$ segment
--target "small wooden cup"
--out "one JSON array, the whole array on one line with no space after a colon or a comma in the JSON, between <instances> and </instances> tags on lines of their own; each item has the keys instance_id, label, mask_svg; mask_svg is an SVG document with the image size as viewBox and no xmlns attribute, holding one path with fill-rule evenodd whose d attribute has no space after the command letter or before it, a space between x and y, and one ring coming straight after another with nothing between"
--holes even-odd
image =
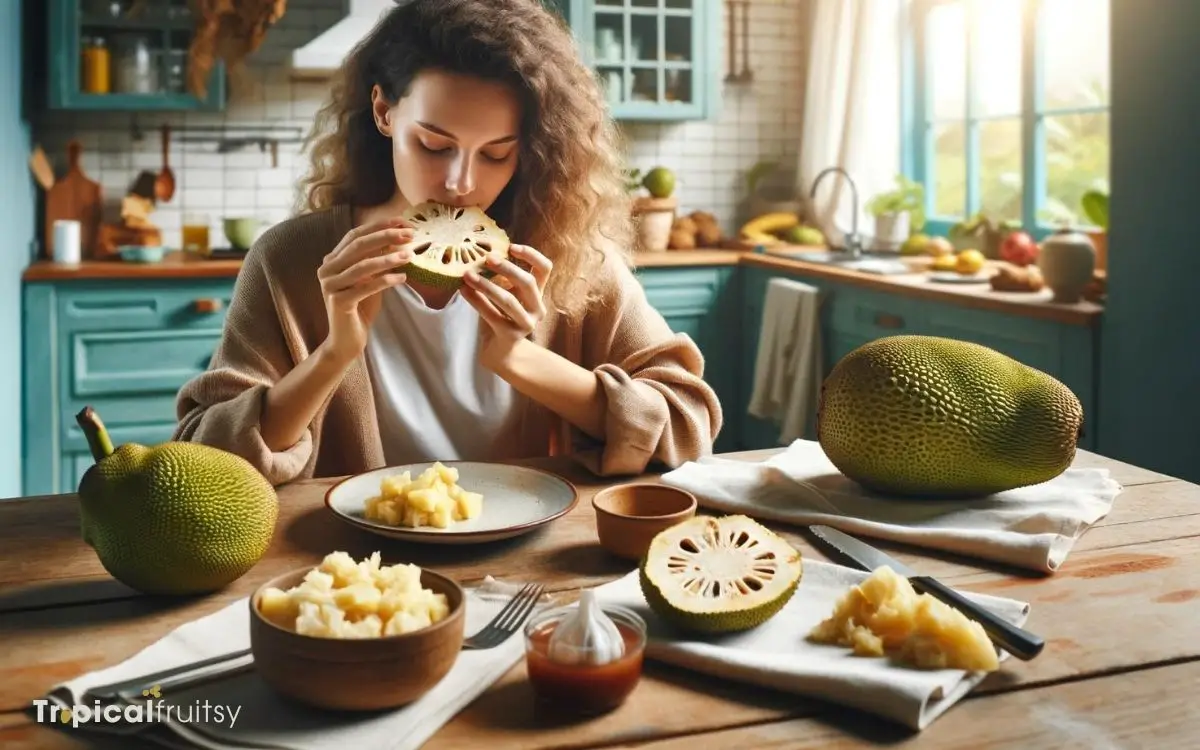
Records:
<instances>
[{"instance_id":1,"label":"small wooden cup","mask_svg":"<svg viewBox=\"0 0 1200 750\"><path fill-rule=\"evenodd\" d=\"M596 513L597 531L600 545L612 554L624 558L638 560L645 554L653 538L660 532L693 517L697 509L697 500L691 493L665 485L649 483L629 483L612 486L597 492L591 501Z\"/></svg>"},{"instance_id":2,"label":"small wooden cup","mask_svg":"<svg viewBox=\"0 0 1200 750\"><path fill-rule=\"evenodd\" d=\"M450 611L444 619L428 627L405 634L363 639L339 639L302 635L266 620L259 612L259 604L263 591L270 587L286 590L299 584L312 565L280 576L263 584L250 599L250 641L256 669L265 682L280 693L304 704L334 710L368 711L400 707L420 698L442 680L456 662L464 640L464 591L456 582L440 574L422 569L421 586L447 596Z\"/></svg>"}]
</instances>

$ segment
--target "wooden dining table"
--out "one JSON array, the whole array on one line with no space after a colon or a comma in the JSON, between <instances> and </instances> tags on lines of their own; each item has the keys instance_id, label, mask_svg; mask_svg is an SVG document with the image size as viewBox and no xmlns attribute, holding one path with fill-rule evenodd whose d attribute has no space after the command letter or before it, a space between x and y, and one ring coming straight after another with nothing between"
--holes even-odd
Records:
<instances>
[{"instance_id":1,"label":"wooden dining table","mask_svg":"<svg viewBox=\"0 0 1200 750\"><path fill-rule=\"evenodd\" d=\"M1011 658L933 724L918 733L858 711L806 697L721 680L650 661L640 684L622 707L601 717L575 721L549 715L537 706L520 663L436 733L424 747L535 750L541 748L639 748L643 750L694 750L698 748L855 748L874 747L1150 750L1200 747L1200 713L1189 707L1200 678L1200 486L1082 451L1075 466L1108 468L1123 488L1110 514L1085 533L1057 573L1045 575L883 542L873 542L921 572L934 575L965 591L999 594L1032 604L1026 627L1046 639L1045 651L1029 662ZM490 575L505 580L542 582L550 591L567 592L617 579L634 568L599 548L591 499L596 490L624 481L659 481L659 475L599 479L563 459L525 462L561 474L579 489L579 502L569 514L531 533L508 540L467 546L419 545L383 538L347 525L324 507L324 492L335 480L300 481L279 488L280 517L271 548L253 569L221 592L179 600L142 596L112 579L80 537L76 497L70 494L0 501L0 748L139 748L133 737L112 738L36 723L30 703L58 683L126 659L180 625L250 594L260 583L284 571L316 563L329 551L344 550L360 559L374 551L448 573L466 585ZM802 528L766 524L792 541L807 559L830 560ZM725 454L729 457L760 461L772 451Z\"/></svg>"}]
</instances>

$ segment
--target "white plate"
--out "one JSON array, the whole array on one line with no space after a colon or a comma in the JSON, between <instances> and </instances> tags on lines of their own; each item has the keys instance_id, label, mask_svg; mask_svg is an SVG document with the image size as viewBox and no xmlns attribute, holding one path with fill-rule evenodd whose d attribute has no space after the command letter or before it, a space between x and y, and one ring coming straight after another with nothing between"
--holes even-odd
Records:
<instances>
[{"instance_id":1,"label":"white plate","mask_svg":"<svg viewBox=\"0 0 1200 750\"><path fill-rule=\"evenodd\" d=\"M987 283L991 277L995 272L993 269L971 275L966 275L960 274L954 271L935 271L930 273L929 277L931 281L943 283Z\"/></svg>"},{"instance_id":2,"label":"white plate","mask_svg":"<svg viewBox=\"0 0 1200 750\"><path fill-rule=\"evenodd\" d=\"M569 481L549 472L533 468L497 463L461 461L442 461L444 465L458 469L458 484L465 489L483 494L482 511L478 518L452 523L447 529L397 527L365 518L365 504L368 499L379 494L382 478L410 471L413 480L433 463L418 463L383 468L346 478L329 489L325 497L325 504L335 515L356 527L390 538L439 544L474 544L504 539L527 533L568 513L579 501L578 491Z\"/></svg>"}]
</instances>

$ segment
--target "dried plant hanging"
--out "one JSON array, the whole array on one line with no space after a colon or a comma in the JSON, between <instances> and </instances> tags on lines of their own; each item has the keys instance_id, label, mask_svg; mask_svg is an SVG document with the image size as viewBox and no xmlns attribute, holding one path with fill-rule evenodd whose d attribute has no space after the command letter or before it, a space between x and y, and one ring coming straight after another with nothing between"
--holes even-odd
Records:
<instances>
[{"instance_id":1,"label":"dried plant hanging","mask_svg":"<svg viewBox=\"0 0 1200 750\"><path fill-rule=\"evenodd\" d=\"M193 15L197 20L195 32L189 50L187 77L188 90L197 97L207 97L207 81L216 60L223 60L232 75L242 62L259 48L269 28L285 15L287 0L190 0Z\"/></svg>"}]
</instances>

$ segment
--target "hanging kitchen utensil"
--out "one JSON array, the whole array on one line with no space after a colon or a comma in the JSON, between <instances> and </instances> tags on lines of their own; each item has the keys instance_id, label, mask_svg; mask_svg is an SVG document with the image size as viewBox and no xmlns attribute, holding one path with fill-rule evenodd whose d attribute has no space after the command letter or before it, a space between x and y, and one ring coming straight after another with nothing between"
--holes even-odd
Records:
<instances>
[{"instance_id":1,"label":"hanging kitchen utensil","mask_svg":"<svg viewBox=\"0 0 1200 750\"><path fill-rule=\"evenodd\" d=\"M30 167L39 185L45 190L49 191L53 186L55 182L55 177L52 166L49 161L47 156L41 146L37 145L32 152L29 161Z\"/></svg>"},{"instance_id":2,"label":"hanging kitchen utensil","mask_svg":"<svg viewBox=\"0 0 1200 750\"><path fill-rule=\"evenodd\" d=\"M726 6L728 9L727 40L728 64L728 71L724 80L728 83L736 82L738 78L737 73L736 17L736 5L734 0L726 0Z\"/></svg>"},{"instance_id":3,"label":"hanging kitchen utensil","mask_svg":"<svg viewBox=\"0 0 1200 750\"><path fill-rule=\"evenodd\" d=\"M743 57L743 64L741 69L738 74L738 80L741 82L751 82L754 76L749 64L749 0L742 1L742 40L741 49Z\"/></svg>"},{"instance_id":4,"label":"hanging kitchen utensil","mask_svg":"<svg viewBox=\"0 0 1200 750\"><path fill-rule=\"evenodd\" d=\"M142 170L136 175L127 192L128 195L133 195L153 201L156 201L156 189L158 177L153 171L147 170Z\"/></svg>"},{"instance_id":5,"label":"hanging kitchen utensil","mask_svg":"<svg viewBox=\"0 0 1200 750\"><path fill-rule=\"evenodd\" d=\"M154 189L155 198L161 202L169 202L175 193L175 178L168 162L170 135L170 125L165 123L161 127L162 139L162 148L163 164L155 182Z\"/></svg>"},{"instance_id":6,"label":"hanging kitchen utensil","mask_svg":"<svg viewBox=\"0 0 1200 750\"><path fill-rule=\"evenodd\" d=\"M54 259L54 222L60 220L75 220L81 223L81 248L85 258L94 258L102 207L102 190L100 184L88 178L80 166L82 147L80 141L72 139L68 144L68 170L62 179L58 180L48 192L46 198L44 246L48 257Z\"/></svg>"}]
</instances>

